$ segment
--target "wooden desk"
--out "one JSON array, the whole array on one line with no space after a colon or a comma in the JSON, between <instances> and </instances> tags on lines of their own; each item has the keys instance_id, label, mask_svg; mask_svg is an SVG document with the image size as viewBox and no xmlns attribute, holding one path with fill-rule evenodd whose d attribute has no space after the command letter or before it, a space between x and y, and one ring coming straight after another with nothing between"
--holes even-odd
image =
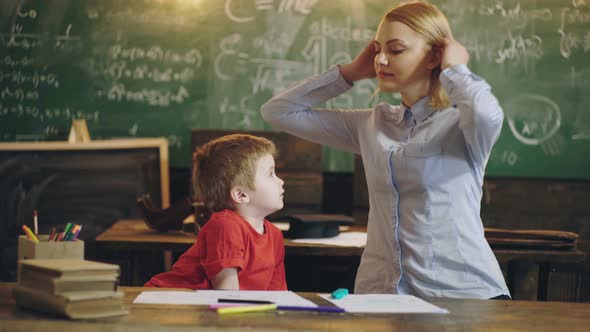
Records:
<instances>
[{"instance_id":1,"label":"wooden desk","mask_svg":"<svg viewBox=\"0 0 590 332\"><path fill-rule=\"evenodd\" d=\"M571 332L586 331L590 323L590 303L531 302L527 301L460 300L444 299L434 299L429 302L449 310L450 314L360 314L342 313L338 314L285 311L275 311L219 316L205 306L132 304L133 299L145 288L121 287L125 294L124 301L130 313L125 316L100 320L71 321L18 308L8 299L0 299L0 331L41 331L48 332L75 331L80 332L103 331L232 331L352 331L356 332L375 331L522 331L533 330L537 332L561 330ZM313 293L298 293L318 304L326 304L324 300Z\"/></svg>"},{"instance_id":2,"label":"wooden desk","mask_svg":"<svg viewBox=\"0 0 590 332\"><path fill-rule=\"evenodd\" d=\"M513 296L517 295L519 290L526 288L527 279L538 278L538 288L532 291L538 300L546 300L549 287L549 274L554 267L558 265L573 266L577 282L576 298L569 299L575 301L579 300L585 254L578 250L516 250L494 249L494 253L505 271L505 275ZM120 253L126 250L132 253L128 263L129 270L134 274L129 283L133 285L139 285L147 279L141 276L138 270L144 264L138 261L141 252L159 253L163 251L171 251L177 253L181 253L188 249L195 241L195 235L181 231L165 233L158 233L148 228L142 220L132 220L128 219L119 221L96 238L98 253L102 250ZM348 273L347 283L353 280L363 248L294 243L286 238L285 243L286 263L297 262L299 266L305 264L312 267L315 259L318 265L336 265L340 263L349 265L336 273ZM170 265L166 264L153 274L169 269ZM288 282L290 271L296 272L287 266ZM303 270L302 276L309 273ZM314 291L329 291L324 289Z\"/></svg>"},{"instance_id":3,"label":"wooden desk","mask_svg":"<svg viewBox=\"0 0 590 332\"><path fill-rule=\"evenodd\" d=\"M170 270L175 257L187 250L195 241L195 234L178 231L173 231L165 233L159 233L149 229L142 220L125 219L117 222L96 238L97 260L118 264L122 267L121 284L131 286L141 286L152 276L160 272ZM318 291L341 287L352 288L363 248L353 247L340 247L321 245L314 245L295 243L289 240L285 240L287 279L293 290ZM303 279L307 269L317 272L321 275L308 281ZM330 266L326 267L326 259L330 259ZM332 281L327 280L333 275Z\"/></svg>"},{"instance_id":4,"label":"wooden desk","mask_svg":"<svg viewBox=\"0 0 590 332\"><path fill-rule=\"evenodd\" d=\"M136 219L123 219L114 224L96 238L96 243L114 250L134 249L135 250L149 250L162 251L169 250L177 252L184 252L194 244L196 237L194 234L180 231L172 231L165 233L161 233L151 230L142 220ZM295 243L285 238L286 255L296 255L303 256L314 255L337 256L361 256L364 248L352 247L341 247L322 245ZM360 231L366 231L365 228Z\"/></svg>"}]
</instances>

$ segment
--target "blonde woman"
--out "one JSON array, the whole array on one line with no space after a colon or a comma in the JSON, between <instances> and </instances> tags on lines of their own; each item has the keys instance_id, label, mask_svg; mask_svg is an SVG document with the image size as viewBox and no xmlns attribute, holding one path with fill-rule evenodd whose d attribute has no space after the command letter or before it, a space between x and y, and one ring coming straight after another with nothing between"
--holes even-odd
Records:
<instances>
[{"instance_id":1,"label":"blonde woman","mask_svg":"<svg viewBox=\"0 0 590 332\"><path fill-rule=\"evenodd\" d=\"M490 152L500 133L503 121L503 113L488 84L467 68L469 56L465 48L453 38L447 19L436 7L426 2L418 1L399 5L387 13L380 22L375 39L350 63L336 66L321 74L307 79L272 98L261 109L262 117L275 127L308 140L361 155L366 173L370 205L367 243L356 278L355 293L379 293L412 294L420 297L487 298L509 299L510 295L497 261L485 238L480 212L484 171ZM344 93L357 81L377 77L379 90L384 93L399 92L403 103L397 107L382 102L372 109L336 110L316 110L315 106Z\"/></svg>"}]
</instances>

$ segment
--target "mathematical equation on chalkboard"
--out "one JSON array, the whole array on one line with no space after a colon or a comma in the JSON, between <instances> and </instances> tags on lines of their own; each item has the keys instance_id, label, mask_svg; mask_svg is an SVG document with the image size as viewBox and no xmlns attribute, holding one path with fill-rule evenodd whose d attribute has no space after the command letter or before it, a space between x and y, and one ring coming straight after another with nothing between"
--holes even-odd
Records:
<instances>
[{"instance_id":1,"label":"mathematical equation on chalkboard","mask_svg":"<svg viewBox=\"0 0 590 332\"><path fill-rule=\"evenodd\" d=\"M58 1L48 6L42 1L18 1L0 6L3 16L9 18L0 34L0 121L32 121L39 125L25 138L45 139L47 134L66 131L72 119L81 118L96 123L96 128L116 127L126 135L162 135L170 138L172 148L187 147L189 131L179 133L180 129L199 127L258 129L266 127L258 113L261 104L272 95L308 76L318 74L336 64L349 62L374 36L379 18L391 4L387 1L347 1L337 4L316 0L225 0L217 2L178 0L138 0L125 2ZM547 1L483 0L471 1L441 0L433 2L448 16L457 39L469 50L473 67L497 92L506 116L507 131L519 145L541 147L546 156L559 156L569 141L590 140L590 116L583 106L587 99L573 104L549 93L546 81L559 82L569 94L590 89L590 0ZM326 108L367 108L376 103L374 80L356 82L352 91L327 102ZM518 165L520 156L519 149L507 148L496 153L496 159L506 166ZM0 126L0 140L16 140L17 133ZM502 87L507 83L527 88L521 93ZM399 95L384 97L399 103Z\"/></svg>"}]
</instances>

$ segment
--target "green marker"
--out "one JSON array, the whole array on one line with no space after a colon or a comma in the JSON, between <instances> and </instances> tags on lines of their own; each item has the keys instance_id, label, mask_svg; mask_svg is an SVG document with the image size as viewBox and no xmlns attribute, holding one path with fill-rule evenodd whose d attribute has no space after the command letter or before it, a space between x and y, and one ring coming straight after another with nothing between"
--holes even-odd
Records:
<instances>
[{"instance_id":1,"label":"green marker","mask_svg":"<svg viewBox=\"0 0 590 332\"><path fill-rule=\"evenodd\" d=\"M342 288L338 288L340 289L335 290L331 295L333 299L341 299L348 295L349 294L348 289Z\"/></svg>"}]
</instances>

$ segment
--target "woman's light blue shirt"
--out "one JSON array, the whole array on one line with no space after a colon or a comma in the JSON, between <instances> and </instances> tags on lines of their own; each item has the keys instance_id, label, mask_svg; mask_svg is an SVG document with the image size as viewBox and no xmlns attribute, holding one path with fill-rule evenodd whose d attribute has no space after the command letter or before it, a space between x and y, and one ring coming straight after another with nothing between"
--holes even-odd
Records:
<instances>
[{"instance_id":1,"label":"woman's light blue shirt","mask_svg":"<svg viewBox=\"0 0 590 332\"><path fill-rule=\"evenodd\" d=\"M490 152L500 133L503 120L503 113L488 84L462 64L443 70L440 80L454 107L436 111L430 107L430 97L425 97L410 108L382 103L371 109L339 110L319 110L314 107L349 90L351 86L342 77L337 66L319 75L304 80L269 100L261 109L262 117L276 128L311 141L362 155L369 192L368 239L357 274L354 293L396 293L430 297L487 298L509 293L498 263L485 238L480 212L484 171Z\"/></svg>"}]
</instances>

